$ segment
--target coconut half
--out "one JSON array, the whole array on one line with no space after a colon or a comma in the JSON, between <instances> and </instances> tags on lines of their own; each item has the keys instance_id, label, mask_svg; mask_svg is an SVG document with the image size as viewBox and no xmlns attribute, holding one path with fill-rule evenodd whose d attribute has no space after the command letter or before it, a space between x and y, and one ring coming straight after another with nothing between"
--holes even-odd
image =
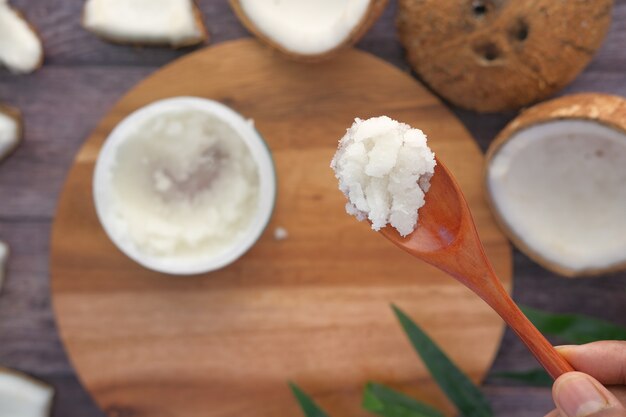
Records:
<instances>
[{"instance_id":1,"label":"coconut half","mask_svg":"<svg viewBox=\"0 0 626 417\"><path fill-rule=\"evenodd\" d=\"M32 25L29 24L19 12L9 6L7 0L0 0L0 63L6 67L12 72L17 73L29 73L39 68L43 62L43 49L41 41Z\"/></svg>"},{"instance_id":2,"label":"coconut half","mask_svg":"<svg viewBox=\"0 0 626 417\"><path fill-rule=\"evenodd\" d=\"M18 110L8 106L0 104L0 161L6 158L20 143L22 136L22 125L20 112Z\"/></svg>"},{"instance_id":3,"label":"coconut half","mask_svg":"<svg viewBox=\"0 0 626 417\"><path fill-rule=\"evenodd\" d=\"M26 375L15 371L0 367L0 416L13 417L44 417L49 416L51 408L54 392L52 387L40 381L34 379Z\"/></svg>"},{"instance_id":4,"label":"coconut half","mask_svg":"<svg viewBox=\"0 0 626 417\"><path fill-rule=\"evenodd\" d=\"M306 60L318 60L345 46L353 44L363 36L381 14L388 0L285 0L281 1L269 0L230 0L231 5L241 21L249 30L266 43L295 59Z\"/></svg>"},{"instance_id":5,"label":"coconut half","mask_svg":"<svg viewBox=\"0 0 626 417\"><path fill-rule=\"evenodd\" d=\"M626 267L626 100L619 97L600 94L579 94L556 99L533 107L524 112L505 128L491 146L487 154L486 183L488 200L500 225L519 249L548 269L566 276L594 275Z\"/></svg>"},{"instance_id":6,"label":"coconut half","mask_svg":"<svg viewBox=\"0 0 626 417\"><path fill-rule=\"evenodd\" d=\"M518 108L548 97L572 81L588 63L602 42L610 24L613 0L573 1L532 0L399 0L397 21L400 39L406 50L407 57L415 72L436 92L450 102L468 109L487 112Z\"/></svg>"},{"instance_id":7,"label":"coconut half","mask_svg":"<svg viewBox=\"0 0 626 417\"><path fill-rule=\"evenodd\" d=\"M98 36L109 41L126 44L157 45L169 45L173 47L182 47L202 43L208 39L208 34L203 22L202 14L193 0L86 0L83 17L83 26Z\"/></svg>"},{"instance_id":8,"label":"coconut half","mask_svg":"<svg viewBox=\"0 0 626 417\"><path fill-rule=\"evenodd\" d=\"M7 244L1 241L0 242L0 293L1 291L3 286L5 274L6 274L6 268L9 255L9 248Z\"/></svg>"}]
</instances>

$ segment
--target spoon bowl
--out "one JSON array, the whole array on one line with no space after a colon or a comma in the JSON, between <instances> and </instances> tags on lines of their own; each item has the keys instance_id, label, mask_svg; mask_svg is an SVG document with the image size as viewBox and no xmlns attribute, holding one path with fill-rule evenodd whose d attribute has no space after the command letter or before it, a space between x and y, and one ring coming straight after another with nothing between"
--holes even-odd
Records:
<instances>
[{"instance_id":1,"label":"spoon bowl","mask_svg":"<svg viewBox=\"0 0 626 417\"><path fill-rule=\"evenodd\" d=\"M425 204L419 211L418 225L412 233L403 237L391 225L381 229L381 233L392 242L412 255L450 274L478 295L497 312L517 334L550 375L555 379L562 374L574 370L525 316L503 287L486 255L478 234L468 205L458 184L450 172L439 159L425 199Z\"/></svg>"},{"instance_id":2,"label":"spoon bowl","mask_svg":"<svg viewBox=\"0 0 626 417\"><path fill-rule=\"evenodd\" d=\"M392 241L401 239L403 249L416 252L422 254L435 253L455 244L458 235L463 221L463 207L466 203L458 185L447 169L437 159L437 165L435 169L436 174L431 178L429 190L426 195L426 205L420 209L418 227L410 234L404 238L399 235L395 228L389 226L383 229L382 233Z\"/></svg>"}]
</instances>

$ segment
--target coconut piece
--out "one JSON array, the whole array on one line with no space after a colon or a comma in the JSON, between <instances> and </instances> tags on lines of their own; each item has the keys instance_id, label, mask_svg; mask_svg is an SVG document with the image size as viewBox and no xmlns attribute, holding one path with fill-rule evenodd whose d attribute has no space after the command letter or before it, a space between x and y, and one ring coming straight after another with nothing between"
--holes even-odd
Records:
<instances>
[{"instance_id":1,"label":"coconut piece","mask_svg":"<svg viewBox=\"0 0 626 417\"><path fill-rule=\"evenodd\" d=\"M98 36L109 41L126 44L159 45L169 45L173 47L182 47L201 43L208 40L208 34L203 22L202 14L193 0L86 0L83 16L83 26Z\"/></svg>"},{"instance_id":2,"label":"coconut piece","mask_svg":"<svg viewBox=\"0 0 626 417\"><path fill-rule=\"evenodd\" d=\"M379 230L389 224L397 229L403 237L414 231L417 224L419 210L425 203L424 197L429 187L436 163L432 152L427 145L427 138L421 130L412 128L406 124L398 122L386 116L381 116L363 120L357 118L340 142L339 147L331 163L331 167L339 181L339 188L347 197L346 211L361 221L367 219L371 222L372 229Z\"/></svg>"},{"instance_id":3,"label":"coconut piece","mask_svg":"<svg viewBox=\"0 0 626 417\"><path fill-rule=\"evenodd\" d=\"M626 102L623 98L600 94L579 94L556 99L533 107L524 112L504 129L490 147L487 156L486 183L488 200L501 227L518 248L544 267L565 276L594 275L626 267L626 157Z\"/></svg>"},{"instance_id":4,"label":"coconut piece","mask_svg":"<svg viewBox=\"0 0 626 417\"><path fill-rule=\"evenodd\" d=\"M45 417L49 416L54 392L52 387L44 383L19 372L0 367L0 416L15 417Z\"/></svg>"},{"instance_id":5,"label":"coconut piece","mask_svg":"<svg viewBox=\"0 0 626 417\"><path fill-rule=\"evenodd\" d=\"M547 97L571 82L587 64L603 40L611 22L612 0L577 1L531 0L400 0L397 21L400 39L406 50L407 58L417 74L439 94L458 106L479 111L498 111L518 108Z\"/></svg>"},{"instance_id":6,"label":"coconut piece","mask_svg":"<svg viewBox=\"0 0 626 417\"><path fill-rule=\"evenodd\" d=\"M4 281L4 279L6 271L6 267L9 255L9 248L7 244L1 241L0 242L0 292L1 292Z\"/></svg>"},{"instance_id":7,"label":"coconut piece","mask_svg":"<svg viewBox=\"0 0 626 417\"><path fill-rule=\"evenodd\" d=\"M388 0L288 0L284 1L266 0L230 0L230 4L241 21L247 29L272 47L297 60L314 61L324 59L343 47L354 44L362 37L378 18L384 9Z\"/></svg>"},{"instance_id":8,"label":"coconut piece","mask_svg":"<svg viewBox=\"0 0 626 417\"><path fill-rule=\"evenodd\" d=\"M20 112L18 110L8 106L0 104L0 161L7 157L20 143L22 136L22 125Z\"/></svg>"},{"instance_id":9,"label":"coconut piece","mask_svg":"<svg viewBox=\"0 0 626 417\"><path fill-rule=\"evenodd\" d=\"M18 11L10 7L7 0L0 0L0 64L4 65L11 71L17 73L29 73L39 68L43 62L43 49L41 41L32 25L30 25Z\"/></svg>"},{"instance_id":10,"label":"coconut piece","mask_svg":"<svg viewBox=\"0 0 626 417\"><path fill-rule=\"evenodd\" d=\"M289 235L288 232L285 228L282 227L278 227L274 229L274 239L278 241L284 240L288 238Z\"/></svg>"}]
</instances>

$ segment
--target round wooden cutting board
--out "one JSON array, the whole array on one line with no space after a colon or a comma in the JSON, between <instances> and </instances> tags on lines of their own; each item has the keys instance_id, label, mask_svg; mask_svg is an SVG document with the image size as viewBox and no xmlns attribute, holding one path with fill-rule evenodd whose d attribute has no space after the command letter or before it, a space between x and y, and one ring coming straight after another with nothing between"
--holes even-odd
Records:
<instances>
[{"instance_id":1,"label":"round wooden cutting board","mask_svg":"<svg viewBox=\"0 0 626 417\"><path fill-rule=\"evenodd\" d=\"M481 178L483 156L461 123L433 96L407 74L366 53L349 49L331 61L313 65L289 62L251 39L218 45L193 53L158 71L127 94L100 123L77 156L60 199L53 230L51 259L52 295L60 333L81 380L99 404L111 416L156 417L260 417L301 415L286 383L289 379L300 385L334 417L368 416L360 407L362 387L367 380L385 383L450 412L451 408L431 380L395 320L389 305L393 301L419 323L474 380L480 380L491 364L503 331L503 323L483 302L451 278L414 259L344 212L344 199L328 166L338 141L355 117L365 118L385 114L425 130L432 148L455 174L465 192L489 256L507 288L512 287L510 247L496 227L482 197ZM97 219L90 191L95 159L106 136L121 119L138 108L159 99L182 95L201 96L221 101L251 119L267 141L275 158L279 187L274 217L259 242L241 260L218 272L192 277L165 276L142 268L118 251L106 236ZM290 236L278 241L273 236L276 227L284 227Z\"/></svg>"}]
</instances>

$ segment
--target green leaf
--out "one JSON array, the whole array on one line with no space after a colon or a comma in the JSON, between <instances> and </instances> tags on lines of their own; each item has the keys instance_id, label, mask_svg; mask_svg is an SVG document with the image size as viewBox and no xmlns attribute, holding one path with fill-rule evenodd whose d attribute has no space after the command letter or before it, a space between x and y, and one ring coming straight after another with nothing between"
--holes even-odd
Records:
<instances>
[{"instance_id":1,"label":"green leaf","mask_svg":"<svg viewBox=\"0 0 626 417\"><path fill-rule=\"evenodd\" d=\"M493 413L488 402L479 389L471 381L445 354L407 315L394 305L392 305L393 310L404 329L413 346L438 384L464 417L492 417Z\"/></svg>"},{"instance_id":2,"label":"green leaf","mask_svg":"<svg viewBox=\"0 0 626 417\"><path fill-rule=\"evenodd\" d=\"M329 417L307 394L294 383L290 382L289 385L301 408L305 416L306 417Z\"/></svg>"},{"instance_id":3,"label":"green leaf","mask_svg":"<svg viewBox=\"0 0 626 417\"><path fill-rule=\"evenodd\" d=\"M559 337L568 343L578 344L582 344L600 340L626 340L626 328L605 321L582 315L572 314L556 314L543 311L528 307L521 307L522 310L532 323L543 333Z\"/></svg>"},{"instance_id":4,"label":"green leaf","mask_svg":"<svg viewBox=\"0 0 626 417\"><path fill-rule=\"evenodd\" d=\"M365 386L363 401L363 408L369 411L384 417L443 417L442 413L428 405L405 395L390 388L380 384L370 382Z\"/></svg>"},{"instance_id":5,"label":"green leaf","mask_svg":"<svg viewBox=\"0 0 626 417\"><path fill-rule=\"evenodd\" d=\"M545 387L551 387L554 381L543 368L539 368L526 371L506 371L494 373L492 376L496 378L512 380L521 382L528 386Z\"/></svg>"}]
</instances>

